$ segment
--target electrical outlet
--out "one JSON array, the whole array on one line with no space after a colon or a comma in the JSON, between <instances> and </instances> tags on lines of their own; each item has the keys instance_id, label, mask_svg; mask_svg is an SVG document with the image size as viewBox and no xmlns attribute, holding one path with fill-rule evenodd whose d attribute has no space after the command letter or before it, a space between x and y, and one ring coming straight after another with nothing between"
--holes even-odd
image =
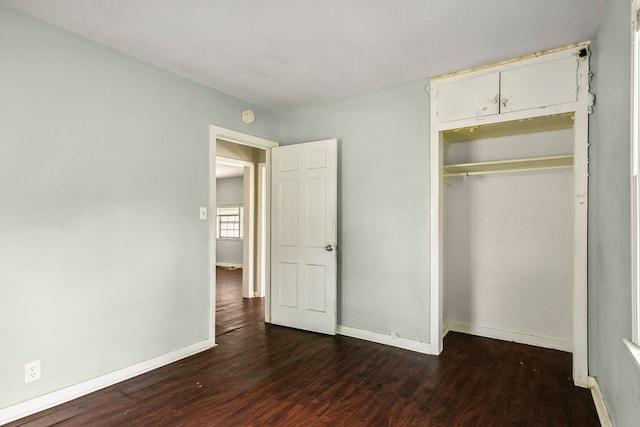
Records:
<instances>
[{"instance_id":1,"label":"electrical outlet","mask_svg":"<svg viewBox=\"0 0 640 427\"><path fill-rule=\"evenodd\" d=\"M40 359L36 361L31 362L24 364L24 370L25 384L39 380L40 380L41 376L41 364Z\"/></svg>"}]
</instances>

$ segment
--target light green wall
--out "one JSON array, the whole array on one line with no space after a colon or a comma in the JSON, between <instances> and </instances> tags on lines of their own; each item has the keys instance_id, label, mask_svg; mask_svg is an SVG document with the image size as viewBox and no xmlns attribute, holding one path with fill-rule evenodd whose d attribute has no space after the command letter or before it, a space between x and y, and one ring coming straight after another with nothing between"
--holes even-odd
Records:
<instances>
[{"instance_id":1,"label":"light green wall","mask_svg":"<svg viewBox=\"0 0 640 427\"><path fill-rule=\"evenodd\" d=\"M208 262L207 223L198 219L198 207L208 204L208 164L209 124L213 124L272 139L279 138L278 116L253 106L257 119L250 128L242 124L241 111L250 105L0 6L0 348L0 408L113 371L208 338ZM43 380L27 385L23 384L23 364L35 360L42 360Z\"/></svg>"},{"instance_id":2,"label":"light green wall","mask_svg":"<svg viewBox=\"0 0 640 427\"><path fill-rule=\"evenodd\" d=\"M630 101L630 0L611 0L606 2L598 34L592 48L591 69L594 74L592 90L596 95L595 113L590 116L589 271L589 357L590 375L597 377L616 426L637 426L640 419L640 371L633 361L622 340L631 336L630 219L630 153L629 149L630 133L629 109Z\"/></svg>"},{"instance_id":3,"label":"light green wall","mask_svg":"<svg viewBox=\"0 0 640 427\"><path fill-rule=\"evenodd\" d=\"M335 138L339 139L339 251L338 320L340 325L386 334L396 331L401 337L428 342L429 318L428 278L429 134L429 98L425 90L427 80L347 100L306 108L283 114L283 141L289 143Z\"/></svg>"},{"instance_id":4,"label":"light green wall","mask_svg":"<svg viewBox=\"0 0 640 427\"><path fill-rule=\"evenodd\" d=\"M207 225L197 219L198 207L207 204L208 124L212 124L287 143L333 138L340 138L340 242L339 323L346 326L428 342L428 176L429 111L426 80L343 101L305 108L279 115L255 107L257 121L249 128L239 118L245 103L63 31L0 7L0 327L0 408L107 373L208 338ZM629 264L629 35L629 0L610 0L592 51L593 89L597 94L596 113L591 116L589 263L589 338L590 374L597 376L617 426L633 426L640 417L640 375L621 341L630 336ZM29 385L22 384L23 363L41 359L44 379Z\"/></svg>"}]
</instances>

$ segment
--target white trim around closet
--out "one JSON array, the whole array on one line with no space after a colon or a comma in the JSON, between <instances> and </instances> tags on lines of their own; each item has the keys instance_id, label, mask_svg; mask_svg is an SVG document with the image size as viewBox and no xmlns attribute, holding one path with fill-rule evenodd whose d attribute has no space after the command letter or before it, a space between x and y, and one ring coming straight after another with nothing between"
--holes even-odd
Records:
<instances>
[{"instance_id":1,"label":"white trim around closet","mask_svg":"<svg viewBox=\"0 0 640 427\"><path fill-rule=\"evenodd\" d=\"M433 354L438 354L442 351L445 328L443 313L443 184L443 131L454 129L471 128L496 123L512 123L530 118L572 113L574 130L573 175L574 236L573 283L573 376L575 385L589 387L587 356L587 194L588 184L588 116L592 103L589 88L588 42L553 51L539 53L504 63L439 78L432 79L429 92L431 113L430 132L430 294L430 341ZM460 119L438 124L438 85L468 78L470 73L479 76L569 57L577 58L577 92L576 101L518 111ZM504 101L497 98L496 102Z\"/></svg>"}]
</instances>

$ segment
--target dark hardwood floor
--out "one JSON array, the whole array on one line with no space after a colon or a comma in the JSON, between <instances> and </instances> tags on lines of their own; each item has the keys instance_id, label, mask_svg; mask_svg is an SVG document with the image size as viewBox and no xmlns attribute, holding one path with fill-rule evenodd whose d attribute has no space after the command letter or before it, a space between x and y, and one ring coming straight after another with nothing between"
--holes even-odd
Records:
<instances>
[{"instance_id":1,"label":"dark hardwood floor","mask_svg":"<svg viewBox=\"0 0 640 427\"><path fill-rule=\"evenodd\" d=\"M262 299L241 299L239 279L241 272L218 269L217 338L218 347L10 424L26 426L306 426L327 425L350 426L598 426L599 422L589 391L573 386L571 378L571 357L568 353L454 333L446 337L444 351L439 358L341 336L331 337L265 324Z\"/></svg>"}]
</instances>

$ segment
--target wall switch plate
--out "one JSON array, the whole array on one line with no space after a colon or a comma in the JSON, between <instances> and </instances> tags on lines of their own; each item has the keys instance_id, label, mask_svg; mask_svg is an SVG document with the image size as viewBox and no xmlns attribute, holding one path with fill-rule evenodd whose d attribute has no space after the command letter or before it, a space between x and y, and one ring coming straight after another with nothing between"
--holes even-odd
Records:
<instances>
[{"instance_id":1,"label":"wall switch plate","mask_svg":"<svg viewBox=\"0 0 640 427\"><path fill-rule=\"evenodd\" d=\"M36 361L31 362L24 364L24 374L25 384L39 380L40 380L41 376L41 364L40 359Z\"/></svg>"},{"instance_id":2,"label":"wall switch plate","mask_svg":"<svg viewBox=\"0 0 640 427\"><path fill-rule=\"evenodd\" d=\"M202 220L206 220L207 218L207 208L205 207L200 207L199 214L199 219Z\"/></svg>"}]
</instances>

